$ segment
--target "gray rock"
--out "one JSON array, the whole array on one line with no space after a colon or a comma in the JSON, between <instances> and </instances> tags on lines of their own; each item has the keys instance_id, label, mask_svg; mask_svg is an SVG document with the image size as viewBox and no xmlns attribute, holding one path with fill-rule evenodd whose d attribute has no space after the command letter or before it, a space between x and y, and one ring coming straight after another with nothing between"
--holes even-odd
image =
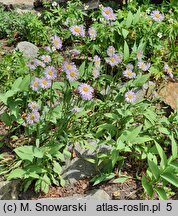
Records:
<instances>
[{"instance_id":1,"label":"gray rock","mask_svg":"<svg viewBox=\"0 0 178 216\"><path fill-rule=\"evenodd\" d=\"M39 200L63 200L67 201L72 200L70 201L75 200L81 200L79 199L86 200L111 200L111 198L104 190L98 189L98 190L96 189L94 190L88 191L87 195L81 195L75 194L72 196L65 197L55 198L43 198Z\"/></svg>"},{"instance_id":2,"label":"gray rock","mask_svg":"<svg viewBox=\"0 0 178 216\"><path fill-rule=\"evenodd\" d=\"M0 200L18 200L19 190L19 186L21 181L19 180L13 180L11 181L1 181L0 184Z\"/></svg>"},{"instance_id":3,"label":"gray rock","mask_svg":"<svg viewBox=\"0 0 178 216\"><path fill-rule=\"evenodd\" d=\"M97 200L110 200L111 199L109 195L103 190L100 189L96 190L98 189L90 191L89 191L88 195L85 197L84 198L88 200L94 199Z\"/></svg>"},{"instance_id":4,"label":"gray rock","mask_svg":"<svg viewBox=\"0 0 178 216\"><path fill-rule=\"evenodd\" d=\"M38 49L39 51L38 47L31 43L26 41L22 41L24 42L19 42L17 45L16 49L23 53L23 56L27 58L32 59L36 57L37 57L38 53Z\"/></svg>"},{"instance_id":5,"label":"gray rock","mask_svg":"<svg viewBox=\"0 0 178 216\"><path fill-rule=\"evenodd\" d=\"M4 5L11 5L15 8L18 8L16 7L23 9L32 9L33 7L33 1L35 0L0 0L0 4L1 3Z\"/></svg>"},{"instance_id":6,"label":"gray rock","mask_svg":"<svg viewBox=\"0 0 178 216\"><path fill-rule=\"evenodd\" d=\"M86 146L78 143L72 144L72 142L69 146L69 150L72 150L73 147L77 156L73 159L71 160L66 160L66 164L63 168L63 177L66 181L67 184L72 184L85 177L90 177L96 175L98 171L96 168L95 164L94 164L86 160L89 159L95 159L96 157L96 152L110 154L111 148L113 148L109 145L103 144L98 147L98 142L97 140L87 140L86 145L89 146L90 146L90 148L86 148Z\"/></svg>"},{"instance_id":7,"label":"gray rock","mask_svg":"<svg viewBox=\"0 0 178 216\"><path fill-rule=\"evenodd\" d=\"M155 98L157 95L155 88L156 90L156 84L154 82L150 81L146 82L142 87L142 88L137 90L136 92L137 100L140 100L145 97L150 98Z\"/></svg>"}]
</instances>

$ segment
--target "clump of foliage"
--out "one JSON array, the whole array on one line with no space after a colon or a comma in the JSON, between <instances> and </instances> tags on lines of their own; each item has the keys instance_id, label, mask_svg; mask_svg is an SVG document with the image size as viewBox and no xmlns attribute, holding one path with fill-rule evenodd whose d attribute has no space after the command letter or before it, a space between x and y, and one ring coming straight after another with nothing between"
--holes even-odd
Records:
<instances>
[{"instance_id":1,"label":"clump of foliage","mask_svg":"<svg viewBox=\"0 0 178 216\"><path fill-rule=\"evenodd\" d=\"M2 9L0 6L0 38L5 38L6 36L10 44L20 40L25 40L29 41L38 45L44 45L48 40L48 30L40 20L39 20L37 15L31 12L20 14L19 14L15 11L5 11L3 7Z\"/></svg>"}]
</instances>

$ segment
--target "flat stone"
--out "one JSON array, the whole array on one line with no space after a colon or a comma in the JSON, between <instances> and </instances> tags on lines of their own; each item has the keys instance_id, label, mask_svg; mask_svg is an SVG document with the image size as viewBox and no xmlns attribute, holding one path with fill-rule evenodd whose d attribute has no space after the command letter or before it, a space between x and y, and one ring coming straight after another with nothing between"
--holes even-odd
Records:
<instances>
[{"instance_id":1,"label":"flat stone","mask_svg":"<svg viewBox=\"0 0 178 216\"><path fill-rule=\"evenodd\" d=\"M110 200L111 198L105 191L100 189L95 189L97 190L93 190L89 191L88 195L85 197L84 198L88 200L94 199L97 200Z\"/></svg>"},{"instance_id":2,"label":"flat stone","mask_svg":"<svg viewBox=\"0 0 178 216\"><path fill-rule=\"evenodd\" d=\"M0 4L1 3L5 5L12 5L15 9L16 7L25 8L29 8L27 9L33 8L33 4L34 0L0 0Z\"/></svg>"},{"instance_id":3,"label":"flat stone","mask_svg":"<svg viewBox=\"0 0 178 216\"><path fill-rule=\"evenodd\" d=\"M72 147L73 148L76 154L76 157L74 159L70 160L66 160L66 164L63 168L63 177L66 181L67 184L72 184L85 177L91 177L97 174L98 171L97 170L95 164L94 164L86 160L89 159L96 159L96 150L98 143L98 141L96 140L87 140L86 145L82 145L78 143L71 143L69 146L69 150L72 151ZM99 153L103 153L110 154L111 148L112 148L111 145L109 145L103 144L99 146L99 150L98 151ZM102 164L101 164L99 168L100 169L102 168ZM86 146L90 146L90 148L86 148Z\"/></svg>"},{"instance_id":4,"label":"flat stone","mask_svg":"<svg viewBox=\"0 0 178 216\"><path fill-rule=\"evenodd\" d=\"M158 91L158 94L161 98L167 105L171 106L172 109L176 110L177 105L178 101L178 82L169 82L165 84L163 88Z\"/></svg>"},{"instance_id":5,"label":"flat stone","mask_svg":"<svg viewBox=\"0 0 178 216\"><path fill-rule=\"evenodd\" d=\"M32 59L38 56L38 49L39 51L38 47L31 43L26 41L22 41L24 42L19 42L17 45L16 49L17 49L22 52L24 57L31 59Z\"/></svg>"},{"instance_id":6,"label":"flat stone","mask_svg":"<svg viewBox=\"0 0 178 216\"><path fill-rule=\"evenodd\" d=\"M111 197L103 190L99 189L95 189L95 190L88 191L87 195L74 194L73 196L64 197L56 198L43 198L39 200L62 200L67 201L72 200L70 201L75 200L82 200L80 199L85 200L111 200Z\"/></svg>"},{"instance_id":7,"label":"flat stone","mask_svg":"<svg viewBox=\"0 0 178 216\"><path fill-rule=\"evenodd\" d=\"M20 181L21 180L13 180L11 181L0 181L0 200L18 200L19 191Z\"/></svg>"}]
</instances>

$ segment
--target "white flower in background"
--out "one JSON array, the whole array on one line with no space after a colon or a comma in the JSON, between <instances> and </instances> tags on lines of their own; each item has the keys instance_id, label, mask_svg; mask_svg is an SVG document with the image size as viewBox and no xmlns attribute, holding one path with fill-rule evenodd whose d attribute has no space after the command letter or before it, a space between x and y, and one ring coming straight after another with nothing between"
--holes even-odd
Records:
<instances>
[{"instance_id":1,"label":"white flower in background","mask_svg":"<svg viewBox=\"0 0 178 216\"><path fill-rule=\"evenodd\" d=\"M171 18L167 21L171 24L175 23L173 22L175 21Z\"/></svg>"},{"instance_id":2,"label":"white flower in background","mask_svg":"<svg viewBox=\"0 0 178 216\"><path fill-rule=\"evenodd\" d=\"M84 4L84 10L87 10L89 7L89 5Z\"/></svg>"},{"instance_id":3,"label":"white flower in background","mask_svg":"<svg viewBox=\"0 0 178 216\"><path fill-rule=\"evenodd\" d=\"M58 6L58 3L54 1L52 4L53 8L54 7Z\"/></svg>"},{"instance_id":4,"label":"white flower in background","mask_svg":"<svg viewBox=\"0 0 178 216\"><path fill-rule=\"evenodd\" d=\"M157 36L160 38L162 38L162 33L160 32L158 32Z\"/></svg>"},{"instance_id":5,"label":"white flower in background","mask_svg":"<svg viewBox=\"0 0 178 216\"><path fill-rule=\"evenodd\" d=\"M38 11L37 16L40 17L41 15L40 11L39 13Z\"/></svg>"},{"instance_id":6,"label":"white flower in background","mask_svg":"<svg viewBox=\"0 0 178 216\"><path fill-rule=\"evenodd\" d=\"M53 45L52 50L53 52L57 50L56 49Z\"/></svg>"},{"instance_id":7,"label":"white flower in background","mask_svg":"<svg viewBox=\"0 0 178 216\"><path fill-rule=\"evenodd\" d=\"M149 10L151 9L147 9L146 12L148 15L149 15L151 11Z\"/></svg>"}]
</instances>

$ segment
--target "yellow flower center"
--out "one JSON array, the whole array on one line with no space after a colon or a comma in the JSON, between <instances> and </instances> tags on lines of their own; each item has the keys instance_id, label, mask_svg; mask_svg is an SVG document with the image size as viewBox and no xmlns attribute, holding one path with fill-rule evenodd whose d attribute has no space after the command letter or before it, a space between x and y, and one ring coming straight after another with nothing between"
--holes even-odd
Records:
<instances>
[{"instance_id":1,"label":"yellow flower center","mask_svg":"<svg viewBox=\"0 0 178 216\"><path fill-rule=\"evenodd\" d=\"M141 64L141 68L144 69L145 67L145 65L143 64Z\"/></svg>"},{"instance_id":2,"label":"yellow flower center","mask_svg":"<svg viewBox=\"0 0 178 216\"><path fill-rule=\"evenodd\" d=\"M88 92L89 88L86 86L84 86L83 89L83 91Z\"/></svg>"},{"instance_id":3,"label":"yellow flower center","mask_svg":"<svg viewBox=\"0 0 178 216\"><path fill-rule=\"evenodd\" d=\"M115 62L115 58L112 57L111 60L113 62Z\"/></svg>"},{"instance_id":4,"label":"yellow flower center","mask_svg":"<svg viewBox=\"0 0 178 216\"><path fill-rule=\"evenodd\" d=\"M131 99L133 98L133 95L128 95L128 98Z\"/></svg>"},{"instance_id":5,"label":"yellow flower center","mask_svg":"<svg viewBox=\"0 0 178 216\"><path fill-rule=\"evenodd\" d=\"M50 59L47 57L45 57L44 60L47 61Z\"/></svg>"},{"instance_id":6,"label":"yellow flower center","mask_svg":"<svg viewBox=\"0 0 178 216\"><path fill-rule=\"evenodd\" d=\"M92 34L95 34L95 31L93 30L92 29L90 33Z\"/></svg>"},{"instance_id":7,"label":"yellow flower center","mask_svg":"<svg viewBox=\"0 0 178 216\"><path fill-rule=\"evenodd\" d=\"M96 70L94 70L93 73L95 76L97 74Z\"/></svg>"},{"instance_id":8,"label":"yellow flower center","mask_svg":"<svg viewBox=\"0 0 178 216\"><path fill-rule=\"evenodd\" d=\"M160 14L158 13L156 14L155 15L156 18L160 18Z\"/></svg>"},{"instance_id":9,"label":"yellow flower center","mask_svg":"<svg viewBox=\"0 0 178 216\"><path fill-rule=\"evenodd\" d=\"M70 74L71 77L75 77L76 73L73 71L71 71Z\"/></svg>"},{"instance_id":10,"label":"yellow flower center","mask_svg":"<svg viewBox=\"0 0 178 216\"><path fill-rule=\"evenodd\" d=\"M129 77L132 76L132 72L130 71L128 71L127 74Z\"/></svg>"},{"instance_id":11,"label":"yellow flower center","mask_svg":"<svg viewBox=\"0 0 178 216\"><path fill-rule=\"evenodd\" d=\"M70 69L72 66L69 64L67 64L66 67L68 69Z\"/></svg>"},{"instance_id":12,"label":"yellow flower center","mask_svg":"<svg viewBox=\"0 0 178 216\"><path fill-rule=\"evenodd\" d=\"M30 116L30 120L34 120L35 118L35 114L31 114Z\"/></svg>"},{"instance_id":13,"label":"yellow flower center","mask_svg":"<svg viewBox=\"0 0 178 216\"><path fill-rule=\"evenodd\" d=\"M46 85L48 83L46 82L48 81L44 80L43 79L42 84Z\"/></svg>"},{"instance_id":14,"label":"yellow flower center","mask_svg":"<svg viewBox=\"0 0 178 216\"><path fill-rule=\"evenodd\" d=\"M58 45L59 43L59 41L55 39L54 41L53 41L55 45Z\"/></svg>"},{"instance_id":15,"label":"yellow flower center","mask_svg":"<svg viewBox=\"0 0 178 216\"><path fill-rule=\"evenodd\" d=\"M74 30L75 32L80 33L80 28L79 27L75 27Z\"/></svg>"},{"instance_id":16,"label":"yellow flower center","mask_svg":"<svg viewBox=\"0 0 178 216\"><path fill-rule=\"evenodd\" d=\"M38 82L36 81L35 80L33 84L35 88L36 87L38 86Z\"/></svg>"},{"instance_id":17,"label":"yellow flower center","mask_svg":"<svg viewBox=\"0 0 178 216\"><path fill-rule=\"evenodd\" d=\"M111 11L107 10L105 12L107 15L111 13L109 12Z\"/></svg>"},{"instance_id":18,"label":"yellow flower center","mask_svg":"<svg viewBox=\"0 0 178 216\"><path fill-rule=\"evenodd\" d=\"M31 106L33 109L36 108L35 104L31 104L33 105Z\"/></svg>"},{"instance_id":19,"label":"yellow flower center","mask_svg":"<svg viewBox=\"0 0 178 216\"><path fill-rule=\"evenodd\" d=\"M99 60L96 60L95 63L98 64L99 64Z\"/></svg>"},{"instance_id":20,"label":"yellow flower center","mask_svg":"<svg viewBox=\"0 0 178 216\"><path fill-rule=\"evenodd\" d=\"M51 70L49 70L48 73L51 77L53 75L53 71Z\"/></svg>"}]
</instances>

